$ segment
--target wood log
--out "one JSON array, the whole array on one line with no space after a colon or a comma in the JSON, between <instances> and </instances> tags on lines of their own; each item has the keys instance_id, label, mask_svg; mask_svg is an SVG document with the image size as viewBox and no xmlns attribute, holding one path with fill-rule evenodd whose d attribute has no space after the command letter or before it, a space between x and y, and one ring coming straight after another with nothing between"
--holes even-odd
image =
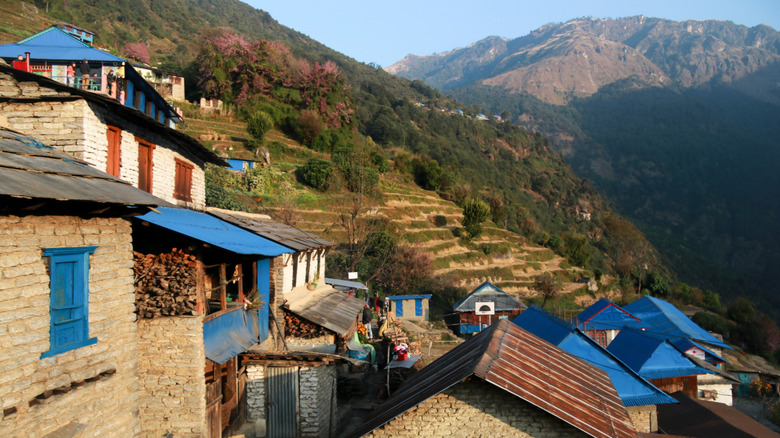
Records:
<instances>
[{"instance_id":1,"label":"wood log","mask_svg":"<svg viewBox=\"0 0 780 438\"><path fill-rule=\"evenodd\" d=\"M156 254L142 254L134 251L134 263L136 310L139 316L143 318L154 318L162 315L171 316L175 315L192 314L197 307L197 262L196 257L179 249L173 249L170 253Z\"/></svg>"}]
</instances>

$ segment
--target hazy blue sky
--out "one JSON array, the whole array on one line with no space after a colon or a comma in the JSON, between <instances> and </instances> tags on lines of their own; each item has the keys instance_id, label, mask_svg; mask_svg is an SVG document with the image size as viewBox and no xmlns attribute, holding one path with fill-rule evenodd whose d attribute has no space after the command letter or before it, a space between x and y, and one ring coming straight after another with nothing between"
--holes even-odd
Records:
<instances>
[{"instance_id":1,"label":"hazy blue sky","mask_svg":"<svg viewBox=\"0 0 780 438\"><path fill-rule=\"evenodd\" d=\"M678 21L693 19L699 20L712 19L727 20L751 27L762 23L780 30L780 0L539 0L531 2L518 0L470 1L454 0L242 0L255 7L268 12L280 23L307 35L331 48L363 62L374 62L384 67L388 66L409 54L421 55L444 52L470 44L492 35L510 38L520 37L548 23L563 22L579 17L612 18L640 15L670 19Z\"/></svg>"}]
</instances>

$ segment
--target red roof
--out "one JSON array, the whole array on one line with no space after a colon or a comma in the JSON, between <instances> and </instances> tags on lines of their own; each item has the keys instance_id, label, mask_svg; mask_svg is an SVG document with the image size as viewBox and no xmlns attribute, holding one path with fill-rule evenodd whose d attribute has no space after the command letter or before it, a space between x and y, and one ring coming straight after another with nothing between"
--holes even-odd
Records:
<instances>
[{"instance_id":1,"label":"red roof","mask_svg":"<svg viewBox=\"0 0 780 438\"><path fill-rule=\"evenodd\" d=\"M361 436L381 426L420 403L471 376L475 376L493 384L532 404L593 437L637 438L637 433L624 407L607 374L603 371L543 340L506 320L501 320L475 337L455 348L414 375L359 428L354 432L354 436Z\"/></svg>"}]
</instances>

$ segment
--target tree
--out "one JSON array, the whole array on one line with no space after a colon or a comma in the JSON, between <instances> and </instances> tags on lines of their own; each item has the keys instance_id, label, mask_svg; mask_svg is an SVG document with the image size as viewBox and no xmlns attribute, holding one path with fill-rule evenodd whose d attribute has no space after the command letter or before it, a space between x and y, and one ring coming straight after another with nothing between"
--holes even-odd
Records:
<instances>
[{"instance_id":1,"label":"tree","mask_svg":"<svg viewBox=\"0 0 780 438\"><path fill-rule=\"evenodd\" d=\"M330 162L326 160L318 158L312 158L296 170L296 176L301 182L309 186L322 191L327 190L330 184L330 178L332 171L332 167Z\"/></svg>"},{"instance_id":2,"label":"tree","mask_svg":"<svg viewBox=\"0 0 780 438\"><path fill-rule=\"evenodd\" d=\"M543 309L548 301L548 300L557 298L560 288L560 281L549 273L545 273L536 277L533 288L541 295L543 299L541 306Z\"/></svg>"},{"instance_id":3,"label":"tree","mask_svg":"<svg viewBox=\"0 0 780 438\"><path fill-rule=\"evenodd\" d=\"M464 217L463 221L463 225L467 232L470 239L476 239L483 231L482 223L487 220L490 215L490 207L482 200L471 198L464 203L463 213Z\"/></svg>"},{"instance_id":4,"label":"tree","mask_svg":"<svg viewBox=\"0 0 780 438\"><path fill-rule=\"evenodd\" d=\"M247 130L252 137L259 142L262 142L265 134L273 128L273 119L266 111L256 111L249 116L247 122Z\"/></svg>"},{"instance_id":5,"label":"tree","mask_svg":"<svg viewBox=\"0 0 780 438\"><path fill-rule=\"evenodd\" d=\"M125 56L146 64L150 64L150 57L148 48L144 43L127 42L124 46L122 51Z\"/></svg>"}]
</instances>

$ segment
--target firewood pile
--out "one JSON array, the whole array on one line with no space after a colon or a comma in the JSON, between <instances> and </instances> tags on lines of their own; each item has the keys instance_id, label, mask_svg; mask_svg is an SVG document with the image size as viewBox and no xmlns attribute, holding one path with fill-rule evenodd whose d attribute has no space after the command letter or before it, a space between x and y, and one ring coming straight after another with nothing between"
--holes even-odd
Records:
<instances>
[{"instance_id":1,"label":"firewood pile","mask_svg":"<svg viewBox=\"0 0 780 438\"><path fill-rule=\"evenodd\" d=\"M195 315L197 303L197 264L194 256L186 253L182 250L174 248L172 252L157 255L134 252L134 280L136 303L136 311L141 318L152 318L162 316L187 315Z\"/></svg>"},{"instance_id":2,"label":"firewood pile","mask_svg":"<svg viewBox=\"0 0 780 438\"><path fill-rule=\"evenodd\" d=\"M305 339L312 339L330 334L327 330L322 327L300 317L290 312L284 312L285 324L285 332L287 336Z\"/></svg>"}]
</instances>

